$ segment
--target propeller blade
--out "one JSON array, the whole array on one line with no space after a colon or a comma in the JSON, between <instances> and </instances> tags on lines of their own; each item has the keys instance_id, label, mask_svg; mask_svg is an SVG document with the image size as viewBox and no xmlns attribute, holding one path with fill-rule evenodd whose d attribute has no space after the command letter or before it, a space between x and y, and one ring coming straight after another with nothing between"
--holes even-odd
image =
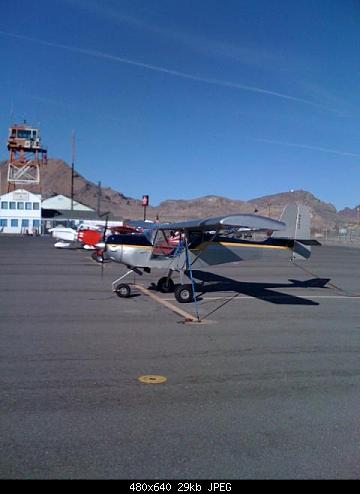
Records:
<instances>
[{"instance_id":1,"label":"propeller blade","mask_svg":"<svg viewBox=\"0 0 360 494\"><path fill-rule=\"evenodd\" d=\"M104 266L105 262L104 257L104 253L106 249L106 234L108 226L109 214L111 213L107 213L104 230L103 237L103 242L104 246L102 250L101 248L101 257L102 259L101 274L103 278L104 270Z\"/></svg>"},{"instance_id":2,"label":"propeller blade","mask_svg":"<svg viewBox=\"0 0 360 494\"><path fill-rule=\"evenodd\" d=\"M101 278L103 278L104 274L104 263L103 252L102 250L102 255L101 270Z\"/></svg>"},{"instance_id":3,"label":"propeller blade","mask_svg":"<svg viewBox=\"0 0 360 494\"><path fill-rule=\"evenodd\" d=\"M111 213L107 213L105 223L103 234L102 242L105 243L106 241L106 233L108 226L109 214Z\"/></svg>"},{"instance_id":4,"label":"propeller blade","mask_svg":"<svg viewBox=\"0 0 360 494\"><path fill-rule=\"evenodd\" d=\"M105 265L104 258L104 254L106 247L106 232L108 227L108 223L110 212L107 212L103 214L102 213L101 217L106 216L106 218L103 232L102 241L95 246L100 249L101 253L101 276L103 279L104 269L104 263Z\"/></svg>"}]
</instances>

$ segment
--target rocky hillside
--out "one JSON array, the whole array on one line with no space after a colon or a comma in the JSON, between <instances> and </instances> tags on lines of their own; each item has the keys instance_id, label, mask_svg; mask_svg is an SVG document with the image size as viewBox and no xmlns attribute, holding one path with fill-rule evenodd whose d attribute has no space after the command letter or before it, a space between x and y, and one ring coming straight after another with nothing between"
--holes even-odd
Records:
<instances>
[{"instance_id":1,"label":"rocky hillside","mask_svg":"<svg viewBox=\"0 0 360 494\"><path fill-rule=\"evenodd\" d=\"M42 169L41 174L41 193L44 199L60 194L71 197L71 166L67 165L64 161L56 159L49 159L47 166ZM101 197L100 208L102 212L109 211L118 217L131 218L143 218L143 209L140 201L126 196L110 188L101 187ZM97 209L98 201L98 188L97 184L92 183L75 171L74 182L74 199L92 208ZM0 165L1 184L5 184L7 169L7 164L3 161ZM34 192L39 192L39 186L34 186L26 188ZM152 207L148 207L148 215L153 215ZM1 193L6 192L3 185Z\"/></svg>"},{"instance_id":2,"label":"rocky hillside","mask_svg":"<svg viewBox=\"0 0 360 494\"><path fill-rule=\"evenodd\" d=\"M326 227L334 227L341 221L336 209L332 204L323 202L309 192L301 190L296 190L298 191L279 193L274 195L265 196L248 201L257 208L260 214L268 215L274 218L278 218L286 205L292 202L298 202L307 206L311 209L312 217L312 224L313 228L320 229Z\"/></svg>"},{"instance_id":3,"label":"rocky hillside","mask_svg":"<svg viewBox=\"0 0 360 494\"><path fill-rule=\"evenodd\" d=\"M347 208L339 213L332 204L323 202L308 191L298 190L291 192L285 192L257 198L247 201L230 199L214 195L186 200L179 200L171 199L164 201L157 207L148 206L147 217L154 220L158 216L161 221L177 220L243 212L252 213L279 218L284 207L290 202L300 202L310 207L312 215L312 224L314 229L334 228L345 225L350 222L354 224L358 223L358 212L356 208L352 209ZM71 196L71 167L61 160L49 158L47 167L42 171L42 196L46 198L59 194ZM128 197L121 193L110 188L101 187L101 212L109 211L118 217L133 219L141 219L143 215L143 209L139 200ZM75 172L74 185L74 199L95 209L98 204L98 186L79 174ZM6 182L7 165L4 161L0 165L0 175L2 187L1 193L5 193L4 186ZM32 187L33 192L39 192L38 187Z\"/></svg>"},{"instance_id":4,"label":"rocky hillside","mask_svg":"<svg viewBox=\"0 0 360 494\"><path fill-rule=\"evenodd\" d=\"M338 212L339 216L344 221L357 223L359 226L360 224L360 203L359 205L352 209L348 207Z\"/></svg>"},{"instance_id":5,"label":"rocky hillside","mask_svg":"<svg viewBox=\"0 0 360 494\"><path fill-rule=\"evenodd\" d=\"M233 200L219 196L212 195L188 200L168 200L161 202L157 209L160 218L186 219L199 217L214 216L228 213L229 214L241 212L253 212L253 206L247 202L239 200Z\"/></svg>"}]
</instances>

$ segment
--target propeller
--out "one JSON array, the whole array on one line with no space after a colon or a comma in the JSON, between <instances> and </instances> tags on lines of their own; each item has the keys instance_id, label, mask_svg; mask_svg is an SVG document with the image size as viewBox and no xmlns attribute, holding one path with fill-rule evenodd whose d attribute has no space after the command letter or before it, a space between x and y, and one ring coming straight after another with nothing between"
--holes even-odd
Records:
<instances>
[{"instance_id":1,"label":"propeller","mask_svg":"<svg viewBox=\"0 0 360 494\"><path fill-rule=\"evenodd\" d=\"M106 232L108 227L108 223L110 212L105 212L107 213L103 213L100 217L106 216L105 224L102 239L102 241L100 245L101 253L101 277L103 277L104 269L104 265L105 261L104 254L106 247Z\"/></svg>"}]
</instances>

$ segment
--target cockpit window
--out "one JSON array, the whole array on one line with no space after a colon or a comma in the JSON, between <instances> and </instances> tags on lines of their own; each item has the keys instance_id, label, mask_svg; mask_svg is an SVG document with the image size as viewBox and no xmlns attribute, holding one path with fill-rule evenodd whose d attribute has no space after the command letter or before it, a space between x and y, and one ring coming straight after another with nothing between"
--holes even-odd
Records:
<instances>
[{"instance_id":1,"label":"cockpit window","mask_svg":"<svg viewBox=\"0 0 360 494\"><path fill-rule=\"evenodd\" d=\"M140 234L126 234L110 235L107 240L108 245L109 244L115 244L134 245L147 246L151 245L151 243L147 236L142 233Z\"/></svg>"},{"instance_id":2,"label":"cockpit window","mask_svg":"<svg viewBox=\"0 0 360 494\"><path fill-rule=\"evenodd\" d=\"M153 250L152 257L156 257L163 256L168 257L173 255L178 244L181 236L179 232L177 232L166 230L158 230L156 232L153 244L154 245Z\"/></svg>"}]
</instances>

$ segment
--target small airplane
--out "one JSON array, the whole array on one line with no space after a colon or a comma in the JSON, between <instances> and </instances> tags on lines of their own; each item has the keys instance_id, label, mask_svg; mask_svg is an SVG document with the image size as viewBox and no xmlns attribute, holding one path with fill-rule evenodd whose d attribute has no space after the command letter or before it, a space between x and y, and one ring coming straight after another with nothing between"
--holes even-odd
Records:
<instances>
[{"instance_id":1,"label":"small airplane","mask_svg":"<svg viewBox=\"0 0 360 494\"><path fill-rule=\"evenodd\" d=\"M119 234L137 232L142 231L142 228L133 226L121 225L117 222L109 223L105 220L104 224L100 224L93 222L86 222L79 225L78 229L60 226L48 230L57 241L54 245L57 248L83 248L87 250L95 250L96 252L93 256L94 260L101 262L101 252L95 247L102 239L112 234Z\"/></svg>"},{"instance_id":2,"label":"small airplane","mask_svg":"<svg viewBox=\"0 0 360 494\"><path fill-rule=\"evenodd\" d=\"M286 255L293 259L309 259L312 245L320 245L319 242L310 238L310 212L307 207L299 204L290 204L284 210L279 221L255 214L238 214L170 223L156 223L151 225L141 233L116 235L111 235L96 247L102 250L103 258L128 266L129 271L113 282L112 289L120 297L128 298L131 294L131 285L120 281L133 272L137 274L150 273L152 269L167 270L167 275L158 280L157 289L164 293L174 292L176 300L181 303L187 303L196 300L192 273L193 269L240 261L268 258L278 255ZM265 235L265 239L257 240L237 238L228 234L235 230L241 229L252 234L261 233ZM175 271L180 274L180 284L176 285L171 277ZM190 278L191 284L184 283L184 274Z\"/></svg>"}]
</instances>

